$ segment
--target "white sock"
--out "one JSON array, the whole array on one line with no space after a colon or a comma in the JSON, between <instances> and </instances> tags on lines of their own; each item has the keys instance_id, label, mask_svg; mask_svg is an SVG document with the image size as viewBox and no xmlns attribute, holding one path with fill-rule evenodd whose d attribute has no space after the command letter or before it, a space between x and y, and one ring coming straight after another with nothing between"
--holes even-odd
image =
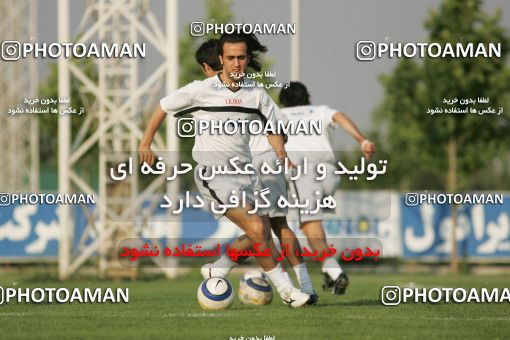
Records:
<instances>
[{"instance_id":1,"label":"white sock","mask_svg":"<svg viewBox=\"0 0 510 340\"><path fill-rule=\"evenodd\" d=\"M305 263L301 263L293 267L294 270L296 274L300 287L302 291L310 295L314 293L313 285L312 284L308 273L307 268Z\"/></svg>"},{"instance_id":2,"label":"white sock","mask_svg":"<svg viewBox=\"0 0 510 340\"><path fill-rule=\"evenodd\" d=\"M292 280L288 272L286 271L282 268L282 270L286 279L291 282L292 282Z\"/></svg>"},{"instance_id":3,"label":"white sock","mask_svg":"<svg viewBox=\"0 0 510 340\"><path fill-rule=\"evenodd\" d=\"M340 275L343 271L336 259L330 257L325 260L322 267L322 272L328 274L332 280L336 280Z\"/></svg>"},{"instance_id":4,"label":"white sock","mask_svg":"<svg viewBox=\"0 0 510 340\"><path fill-rule=\"evenodd\" d=\"M281 294L281 292L289 287L293 287L292 283L289 278L284 275L284 272L280 264L278 263L276 267L270 271L266 271L265 274L267 275L274 285L279 293Z\"/></svg>"},{"instance_id":5,"label":"white sock","mask_svg":"<svg viewBox=\"0 0 510 340\"><path fill-rule=\"evenodd\" d=\"M211 266L214 275L212 276L218 276L223 277L227 276L230 271L239 264L235 262L231 260L231 259L227 254L223 254L219 259L214 262Z\"/></svg>"}]
</instances>

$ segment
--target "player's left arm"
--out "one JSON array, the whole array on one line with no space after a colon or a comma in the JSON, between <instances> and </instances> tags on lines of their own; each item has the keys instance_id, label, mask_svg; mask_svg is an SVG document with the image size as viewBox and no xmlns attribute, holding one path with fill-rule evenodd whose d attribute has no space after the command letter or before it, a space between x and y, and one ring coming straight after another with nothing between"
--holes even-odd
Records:
<instances>
[{"instance_id":1,"label":"player's left arm","mask_svg":"<svg viewBox=\"0 0 510 340\"><path fill-rule=\"evenodd\" d=\"M345 113L341 112L335 112L332 118L334 122L338 124L352 136L361 146L362 151L364 155L367 160L375 153L375 144L367 139L365 137L360 131L356 125Z\"/></svg>"},{"instance_id":2,"label":"player's left arm","mask_svg":"<svg viewBox=\"0 0 510 340\"><path fill-rule=\"evenodd\" d=\"M267 138L269 143L273 148L278 158L285 158L287 155L284 145L284 141L282 135L276 134L268 134Z\"/></svg>"},{"instance_id":3,"label":"player's left arm","mask_svg":"<svg viewBox=\"0 0 510 340\"><path fill-rule=\"evenodd\" d=\"M159 104L151 117L140 142L138 149L139 158L141 163L147 162L151 166L155 161L156 157L154 153L152 152L151 147L154 137L161 125L166 116L166 113Z\"/></svg>"}]
</instances>

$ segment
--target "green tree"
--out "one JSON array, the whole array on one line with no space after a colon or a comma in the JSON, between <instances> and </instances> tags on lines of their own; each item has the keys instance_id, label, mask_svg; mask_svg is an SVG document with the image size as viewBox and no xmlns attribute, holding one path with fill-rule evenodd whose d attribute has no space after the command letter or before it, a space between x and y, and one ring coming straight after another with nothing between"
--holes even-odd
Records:
<instances>
[{"instance_id":1,"label":"green tree","mask_svg":"<svg viewBox=\"0 0 510 340\"><path fill-rule=\"evenodd\" d=\"M402 175L402 188L415 188L421 184L423 189L438 189L453 193L470 189L469 184L470 175L475 171L485 167L497 157L506 154L508 150L510 120L508 110L510 87L510 71L506 64L510 43L507 33L500 24L501 10L492 16L482 12L482 0L443 0L438 11L432 11L425 25L429 32L429 42L439 43L443 48L447 44L478 44L501 43L502 54L500 58L450 58L424 58L421 62L410 59L402 59L392 74L381 77L386 96L378 111L377 118L386 131L384 146L391 154L392 170ZM443 103L443 99L476 99L480 97L489 97L489 104L476 103L470 106L479 112L488 106L495 108L503 107L507 111L500 115L454 114L428 114L426 109L451 107ZM457 271L456 242L453 242L452 269ZM453 236L455 232L457 207L453 205L452 216L454 223Z\"/></svg>"}]
</instances>

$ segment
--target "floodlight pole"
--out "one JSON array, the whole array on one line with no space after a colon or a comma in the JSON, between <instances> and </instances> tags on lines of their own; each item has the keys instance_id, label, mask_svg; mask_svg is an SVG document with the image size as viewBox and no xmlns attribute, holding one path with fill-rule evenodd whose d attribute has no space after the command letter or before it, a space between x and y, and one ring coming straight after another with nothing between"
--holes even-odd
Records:
<instances>
[{"instance_id":1,"label":"floodlight pole","mask_svg":"<svg viewBox=\"0 0 510 340\"><path fill-rule=\"evenodd\" d=\"M59 140L58 147L58 189L61 194L65 194L70 193L69 159L71 142L70 119L70 115L61 115L58 120L58 136ZM59 228L60 232L59 247L59 277L62 281L67 277L68 269L70 263L72 226L69 205L64 204L59 207ZM58 60L58 92L59 98L70 98L70 83L69 62L62 54ZM69 0L58 0L58 41L61 43L69 41ZM70 105L59 100L59 111Z\"/></svg>"},{"instance_id":2,"label":"floodlight pole","mask_svg":"<svg viewBox=\"0 0 510 340\"><path fill-rule=\"evenodd\" d=\"M291 35L291 39L290 58L290 78L292 81L296 81L300 80L300 4L299 0L291 0L291 21L297 29L295 35Z\"/></svg>"},{"instance_id":3,"label":"floodlight pole","mask_svg":"<svg viewBox=\"0 0 510 340\"><path fill-rule=\"evenodd\" d=\"M178 81L178 0L166 0L166 28L167 44L170 52L166 60L167 69L166 72L166 89L167 93L172 93L177 89ZM170 164L178 164L179 160L179 140L176 132L177 128L176 119L170 117L166 121L166 138L167 152ZM167 236L169 240L175 240L180 237L181 223L180 218L167 228ZM179 192L179 181L167 181L167 192L170 198L174 202L178 200ZM175 277L177 274L177 261L171 257L167 263L166 274L169 277Z\"/></svg>"}]
</instances>

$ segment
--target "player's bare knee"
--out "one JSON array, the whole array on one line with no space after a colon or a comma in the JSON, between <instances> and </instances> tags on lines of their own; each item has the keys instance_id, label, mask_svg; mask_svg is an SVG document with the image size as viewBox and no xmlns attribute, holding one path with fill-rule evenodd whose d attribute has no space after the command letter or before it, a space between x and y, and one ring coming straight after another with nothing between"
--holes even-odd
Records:
<instances>
[{"instance_id":1,"label":"player's bare knee","mask_svg":"<svg viewBox=\"0 0 510 340\"><path fill-rule=\"evenodd\" d=\"M266 233L264 225L261 223L255 223L250 226L246 231L248 236L252 241L257 242L265 242L267 238L267 233Z\"/></svg>"},{"instance_id":2,"label":"player's bare knee","mask_svg":"<svg viewBox=\"0 0 510 340\"><path fill-rule=\"evenodd\" d=\"M322 228L322 224L320 220L315 220L317 221L310 221L302 222L300 226L300 229L303 231L312 231L319 230Z\"/></svg>"}]
</instances>

